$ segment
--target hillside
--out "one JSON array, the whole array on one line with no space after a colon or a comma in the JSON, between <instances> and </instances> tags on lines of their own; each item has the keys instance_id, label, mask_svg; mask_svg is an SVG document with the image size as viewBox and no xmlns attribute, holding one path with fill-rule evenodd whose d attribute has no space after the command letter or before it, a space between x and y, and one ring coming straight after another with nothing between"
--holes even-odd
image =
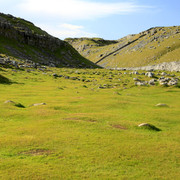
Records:
<instances>
[{"instance_id":1,"label":"hillside","mask_svg":"<svg viewBox=\"0 0 180 180\"><path fill-rule=\"evenodd\" d=\"M109 68L124 67L137 67L157 64L165 62L180 61L180 26L174 26L172 27L157 27L149 29L138 34L129 35L118 40L114 41L110 41L97 38L75 38L77 39L69 38L64 40L69 43L77 50L78 50L80 54L93 62L103 67Z\"/></svg>"},{"instance_id":2,"label":"hillside","mask_svg":"<svg viewBox=\"0 0 180 180\"><path fill-rule=\"evenodd\" d=\"M89 68L98 67L91 62L83 57L70 45L66 42L54 37L50 35L46 32L37 27L32 23L23 19L14 17L15 16L0 13L0 55L4 57L5 56L10 56L11 58L15 58L23 60L28 60L50 66L67 67L72 67Z\"/></svg>"}]
</instances>

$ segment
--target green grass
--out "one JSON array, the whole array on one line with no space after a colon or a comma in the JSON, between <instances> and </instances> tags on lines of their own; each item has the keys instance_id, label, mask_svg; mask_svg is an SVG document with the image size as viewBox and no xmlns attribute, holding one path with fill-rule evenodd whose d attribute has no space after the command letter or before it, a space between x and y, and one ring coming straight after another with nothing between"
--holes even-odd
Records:
<instances>
[{"instance_id":1,"label":"green grass","mask_svg":"<svg viewBox=\"0 0 180 180\"><path fill-rule=\"evenodd\" d=\"M100 69L96 69L92 70L88 69L83 70L77 69L58 69L52 68L44 74L36 70L30 73L23 71L14 72L10 69L1 68L1 75L16 83L9 85L0 83L0 179L119 179L178 179L180 175L180 132L179 134L180 127L179 123L180 117L179 111L180 107L180 89L176 87L162 87L158 85L151 87L140 87L134 86L133 77L137 77L140 79L150 79L140 75L126 75L122 74L118 71L112 71ZM148 123L153 125L160 129L158 132L145 129L139 129L137 126L142 123ZM78 77L79 80L72 80L63 78L53 78L52 73L73 77ZM25 108L3 104L7 99L22 104ZM169 107L155 107L159 103L165 103ZM43 103L47 104L42 106L29 106L35 103ZM105 89L97 88L101 85L106 87ZM90 82L82 81L83 79L90 80ZM175 76L180 76L177 72ZM109 83L109 87L104 85Z\"/></svg>"}]
</instances>

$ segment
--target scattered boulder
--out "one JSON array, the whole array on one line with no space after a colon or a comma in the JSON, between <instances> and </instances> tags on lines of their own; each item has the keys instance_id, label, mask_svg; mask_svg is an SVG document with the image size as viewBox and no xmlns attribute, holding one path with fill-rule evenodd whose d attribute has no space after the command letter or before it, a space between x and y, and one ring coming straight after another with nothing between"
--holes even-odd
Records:
<instances>
[{"instance_id":1,"label":"scattered boulder","mask_svg":"<svg viewBox=\"0 0 180 180\"><path fill-rule=\"evenodd\" d=\"M15 105L16 103L14 101L8 100L3 103L7 104L11 104Z\"/></svg>"},{"instance_id":2,"label":"scattered boulder","mask_svg":"<svg viewBox=\"0 0 180 180\"><path fill-rule=\"evenodd\" d=\"M155 79L151 79L148 83L150 85L155 85L156 80Z\"/></svg>"},{"instance_id":3,"label":"scattered boulder","mask_svg":"<svg viewBox=\"0 0 180 180\"><path fill-rule=\"evenodd\" d=\"M137 78L133 78L134 81L141 81Z\"/></svg>"},{"instance_id":4,"label":"scattered boulder","mask_svg":"<svg viewBox=\"0 0 180 180\"><path fill-rule=\"evenodd\" d=\"M146 86L148 84L145 82L137 81L139 82L135 82L135 85L140 86Z\"/></svg>"},{"instance_id":5,"label":"scattered boulder","mask_svg":"<svg viewBox=\"0 0 180 180\"><path fill-rule=\"evenodd\" d=\"M166 72L162 72L161 74L162 76L166 76L168 74Z\"/></svg>"},{"instance_id":6,"label":"scattered boulder","mask_svg":"<svg viewBox=\"0 0 180 180\"><path fill-rule=\"evenodd\" d=\"M135 71L130 74L139 75L139 72L137 71Z\"/></svg>"},{"instance_id":7,"label":"scattered boulder","mask_svg":"<svg viewBox=\"0 0 180 180\"><path fill-rule=\"evenodd\" d=\"M139 124L138 127L149 130L157 131L161 131L161 129L160 129L155 126L151 124L145 123L141 123L143 124Z\"/></svg>"},{"instance_id":8,"label":"scattered boulder","mask_svg":"<svg viewBox=\"0 0 180 180\"><path fill-rule=\"evenodd\" d=\"M171 86L179 84L178 83L178 79L176 78L170 78L160 77L159 80L158 80L160 85L165 85L168 86L166 85Z\"/></svg>"},{"instance_id":9,"label":"scattered boulder","mask_svg":"<svg viewBox=\"0 0 180 180\"><path fill-rule=\"evenodd\" d=\"M178 84L178 80L174 79L171 79L168 83L169 86L177 85Z\"/></svg>"},{"instance_id":10,"label":"scattered boulder","mask_svg":"<svg viewBox=\"0 0 180 180\"><path fill-rule=\"evenodd\" d=\"M146 76L150 77L151 79L154 75L154 73L150 72L146 72L145 75Z\"/></svg>"},{"instance_id":11,"label":"scattered boulder","mask_svg":"<svg viewBox=\"0 0 180 180\"><path fill-rule=\"evenodd\" d=\"M59 76L55 73L53 73L52 76L57 77Z\"/></svg>"},{"instance_id":12,"label":"scattered boulder","mask_svg":"<svg viewBox=\"0 0 180 180\"><path fill-rule=\"evenodd\" d=\"M158 103L158 104L154 106L158 107L168 107L168 105L163 103Z\"/></svg>"},{"instance_id":13,"label":"scattered boulder","mask_svg":"<svg viewBox=\"0 0 180 180\"><path fill-rule=\"evenodd\" d=\"M8 100L3 103L8 104L21 108L25 108L25 106L20 103L15 103L14 101Z\"/></svg>"},{"instance_id":14,"label":"scattered boulder","mask_svg":"<svg viewBox=\"0 0 180 180\"><path fill-rule=\"evenodd\" d=\"M31 106L35 106L46 105L46 103L37 103L30 105Z\"/></svg>"}]
</instances>

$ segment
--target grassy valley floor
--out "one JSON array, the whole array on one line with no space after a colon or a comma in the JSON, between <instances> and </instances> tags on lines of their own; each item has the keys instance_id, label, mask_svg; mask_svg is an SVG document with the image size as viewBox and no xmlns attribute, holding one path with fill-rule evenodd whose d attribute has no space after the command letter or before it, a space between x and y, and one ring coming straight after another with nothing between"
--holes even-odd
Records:
<instances>
[{"instance_id":1,"label":"grassy valley floor","mask_svg":"<svg viewBox=\"0 0 180 180\"><path fill-rule=\"evenodd\" d=\"M41 180L46 179L143 179L179 179L180 175L180 87L178 86L164 87L157 84L154 86L135 86L133 78L137 78L147 80L151 79L140 75L124 74L124 72L99 69L91 70L49 68L43 72L36 70L28 72L25 70L16 70L0 68L0 89L0 179L37 179ZM137 127L142 123L150 123L161 129L161 131L155 131ZM159 103L164 103L168 106L160 107L155 107ZM3 103L9 99L14 102ZM35 103L47 103L39 106ZM175 73L176 77L180 76L180 73ZM171 72L170 75L175 74Z\"/></svg>"}]
</instances>

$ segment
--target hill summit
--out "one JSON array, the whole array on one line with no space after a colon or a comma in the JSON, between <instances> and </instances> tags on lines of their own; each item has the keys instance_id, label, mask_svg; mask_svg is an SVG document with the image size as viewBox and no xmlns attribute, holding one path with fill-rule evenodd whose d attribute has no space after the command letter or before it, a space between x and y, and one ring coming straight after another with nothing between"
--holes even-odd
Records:
<instances>
[{"instance_id":1,"label":"hill summit","mask_svg":"<svg viewBox=\"0 0 180 180\"><path fill-rule=\"evenodd\" d=\"M78 50L80 54L93 62L103 67L108 68L133 67L139 67L151 65L156 65L165 62L180 61L180 26L175 26L171 27L157 27L151 28L138 34L134 34L126 36L120 39L112 41L106 40L99 38L68 38L64 40L69 43L77 50Z\"/></svg>"},{"instance_id":2,"label":"hill summit","mask_svg":"<svg viewBox=\"0 0 180 180\"><path fill-rule=\"evenodd\" d=\"M0 54L9 56L14 57L20 59L28 60L50 66L65 67L89 68L98 67L98 66L88 60L80 55L71 45L66 42L54 37L50 35L46 32L37 27L32 23L23 19L14 17L15 16L0 13Z\"/></svg>"}]
</instances>

